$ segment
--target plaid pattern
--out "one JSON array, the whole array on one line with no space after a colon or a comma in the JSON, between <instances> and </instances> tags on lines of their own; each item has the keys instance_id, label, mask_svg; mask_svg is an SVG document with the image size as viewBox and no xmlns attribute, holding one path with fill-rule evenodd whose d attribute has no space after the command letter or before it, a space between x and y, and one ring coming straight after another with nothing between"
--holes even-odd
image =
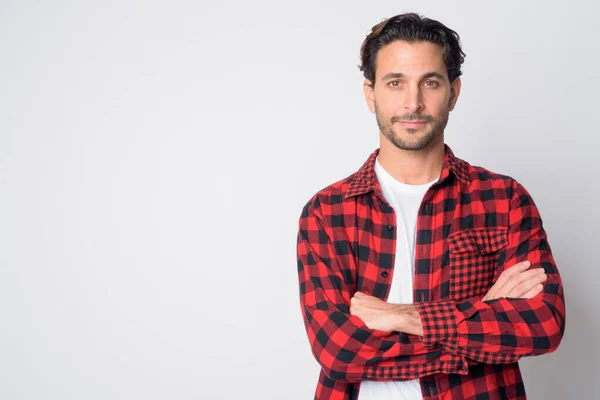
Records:
<instances>
[{"instance_id":1,"label":"plaid pattern","mask_svg":"<svg viewBox=\"0 0 600 400\"><path fill-rule=\"evenodd\" d=\"M508 245L507 229L501 228L480 228L463 230L454 233L447 238L448 242L450 265L460 265L461 269L453 269L450 274L451 285L450 290L451 297L455 300L462 300L474 296L484 296L489 289L489 282L493 280L497 259L497 251Z\"/></svg>"},{"instance_id":2,"label":"plaid pattern","mask_svg":"<svg viewBox=\"0 0 600 400\"><path fill-rule=\"evenodd\" d=\"M425 399L526 399L525 390L517 361L520 357L549 353L558 347L565 328L565 307L561 280L536 206L526 189L513 179L470 164L456 157L446 144L445 158L439 180L426 192L418 214L415 256L414 301L423 322L424 337L395 332L389 333L370 329L357 317L349 314L350 297L358 290L386 300L393 274L397 225L394 210L385 200L373 168L379 149L375 150L357 172L317 192L305 205L300 216L297 240L297 262L301 310L312 352L322 367L314 399L357 400L361 380L398 380L419 378ZM531 260L532 268L543 267L548 277L542 293L533 299L504 298L483 302L482 298L504 269L524 260Z\"/></svg>"}]
</instances>

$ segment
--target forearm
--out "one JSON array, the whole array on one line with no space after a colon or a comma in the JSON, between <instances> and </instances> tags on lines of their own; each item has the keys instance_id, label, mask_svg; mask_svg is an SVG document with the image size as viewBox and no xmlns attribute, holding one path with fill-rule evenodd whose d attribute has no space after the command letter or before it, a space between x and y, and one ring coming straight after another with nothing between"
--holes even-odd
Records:
<instances>
[{"instance_id":1,"label":"forearm","mask_svg":"<svg viewBox=\"0 0 600 400\"><path fill-rule=\"evenodd\" d=\"M502 298L483 302L475 298L460 302L447 301L416 304L423 326L423 345L428 348L440 346L453 354L486 363L506 363L513 362L524 356L538 355L552 352L559 346L564 330L564 310L562 303L551 305L541 296L535 299L514 299Z\"/></svg>"},{"instance_id":2,"label":"forearm","mask_svg":"<svg viewBox=\"0 0 600 400\"><path fill-rule=\"evenodd\" d=\"M402 332L385 332L368 328L359 318L340 311L319 310L313 307L305 306L305 322L313 354L327 375L332 379L356 382L363 380L394 380L411 379L436 373L457 373L462 374L467 372L467 365L462 357L454 355L439 347L425 348L420 337Z\"/></svg>"},{"instance_id":3,"label":"forearm","mask_svg":"<svg viewBox=\"0 0 600 400\"><path fill-rule=\"evenodd\" d=\"M374 332L379 332L390 337L399 337L401 354L390 358L390 352L385 356L373 356L365 362L361 362L359 357L352 357L352 366L343 366L344 370L352 373L346 373L343 379L354 381L365 379L374 380L388 380L411 379L436 373L449 373L466 374L468 370L468 362L465 358L452 354L440 347L424 348L421 337L422 329L418 312L414 306L388 303L376 297L358 291L352 296L350 311L352 318L365 329ZM377 350L382 348L378 345Z\"/></svg>"},{"instance_id":4,"label":"forearm","mask_svg":"<svg viewBox=\"0 0 600 400\"><path fill-rule=\"evenodd\" d=\"M393 321L394 331L401 332L417 336L422 338L423 334L423 326L417 307L414 305L406 305L398 304L392 310L392 315L391 317Z\"/></svg>"},{"instance_id":5,"label":"forearm","mask_svg":"<svg viewBox=\"0 0 600 400\"><path fill-rule=\"evenodd\" d=\"M511 299L503 298L484 302L475 298L461 302L448 301L440 302L426 302L415 305L397 305L390 310L390 317L395 331L420 336L425 347L434 349L439 346L452 354L480 362L493 363L514 362L523 356L538 355L554 351L560 342L564 327L564 312L561 312L561 306L555 307L547 304L541 296L535 299Z\"/></svg>"}]
</instances>

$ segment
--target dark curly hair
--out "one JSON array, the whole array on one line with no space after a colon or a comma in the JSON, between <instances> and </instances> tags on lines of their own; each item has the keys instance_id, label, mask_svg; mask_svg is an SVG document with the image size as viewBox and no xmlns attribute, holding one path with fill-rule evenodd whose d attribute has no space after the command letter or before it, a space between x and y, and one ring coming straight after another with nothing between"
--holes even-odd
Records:
<instances>
[{"instance_id":1,"label":"dark curly hair","mask_svg":"<svg viewBox=\"0 0 600 400\"><path fill-rule=\"evenodd\" d=\"M384 46L395 41L402 40L411 43L422 41L426 41L438 44L443 47L444 61L447 67L449 81L451 83L462 74L461 67L466 55L462 50L459 35L438 21L423 17L415 13L405 13L386 19L374 26L362 44L360 53L361 61L360 69L363 73L365 78L375 84L375 76L376 58L379 50Z\"/></svg>"}]
</instances>

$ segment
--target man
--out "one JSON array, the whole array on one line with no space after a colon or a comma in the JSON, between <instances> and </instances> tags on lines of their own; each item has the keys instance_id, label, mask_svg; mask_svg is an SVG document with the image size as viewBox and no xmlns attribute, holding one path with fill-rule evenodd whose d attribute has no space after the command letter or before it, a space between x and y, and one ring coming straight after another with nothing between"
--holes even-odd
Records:
<instances>
[{"instance_id":1,"label":"man","mask_svg":"<svg viewBox=\"0 0 600 400\"><path fill-rule=\"evenodd\" d=\"M365 97L370 110L375 113L380 133L380 145L357 172L317 192L305 205L300 216L297 249L301 309L313 354L322 367L315 399L526 399L525 391L517 361L524 356L550 353L558 347L565 328L565 307L562 284L538 211L526 188L513 179L467 163L455 156L443 139L449 113L455 106L461 89L461 68L464 58L458 34L440 23L411 13L392 17L375 26L362 44L361 55Z\"/></svg>"}]
</instances>

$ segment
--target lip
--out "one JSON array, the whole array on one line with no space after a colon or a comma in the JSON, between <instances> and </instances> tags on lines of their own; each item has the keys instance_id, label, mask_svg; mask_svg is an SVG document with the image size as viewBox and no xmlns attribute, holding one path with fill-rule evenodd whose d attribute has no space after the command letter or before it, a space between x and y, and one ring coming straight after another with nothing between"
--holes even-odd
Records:
<instances>
[{"instance_id":1,"label":"lip","mask_svg":"<svg viewBox=\"0 0 600 400\"><path fill-rule=\"evenodd\" d=\"M404 127L409 128L418 128L423 126L427 123L423 121L399 121Z\"/></svg>"}]
</instances>

